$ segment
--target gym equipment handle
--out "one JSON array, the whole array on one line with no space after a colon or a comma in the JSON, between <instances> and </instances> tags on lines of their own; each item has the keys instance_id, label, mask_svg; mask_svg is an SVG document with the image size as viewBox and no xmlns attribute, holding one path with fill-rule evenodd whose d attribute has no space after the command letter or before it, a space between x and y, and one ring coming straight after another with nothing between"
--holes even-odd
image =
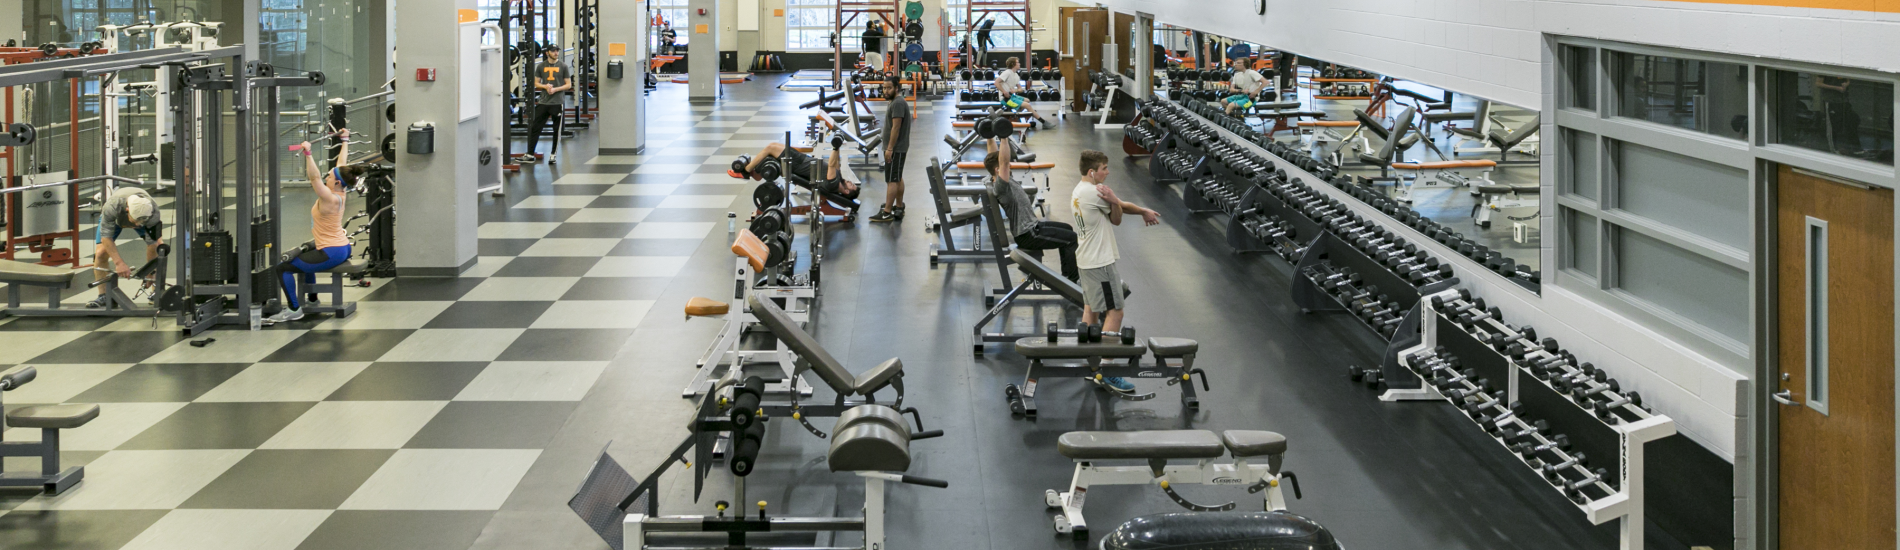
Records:
<instances>
[{"instance_id":1,"label":"gym equipment handle","mask_svg":"<svg viewBox=\"0 0 1900 550\"><path fill-rule=\"evenodd\" d=\"M932 438L944 436L943 430L930 430L914 433L910 438L912 441Z\"/></svg>"},{"instance_id":2,"label":"gym equipment handle","mask_svg":"<svg viewBox=\"0 0 1900 550\"><path fill-rule=\"evenodd\" d=\"M4 375L0 375L0 391L10 391L34 380L37 376L37 372L36 368L28 366L17 369Z\"/></svg>"},{"instance_id":3,"label":"gym equipment handle","mask_svg":"<svg viewBox=\"0 0 1900 550\"><path fill-rule=\"evenodd\" d=\"M949 485L948 481L909 475L901 475L898 481L908 484L926 486L940 488L947 488Z\"/></svg>"}]
</instances>

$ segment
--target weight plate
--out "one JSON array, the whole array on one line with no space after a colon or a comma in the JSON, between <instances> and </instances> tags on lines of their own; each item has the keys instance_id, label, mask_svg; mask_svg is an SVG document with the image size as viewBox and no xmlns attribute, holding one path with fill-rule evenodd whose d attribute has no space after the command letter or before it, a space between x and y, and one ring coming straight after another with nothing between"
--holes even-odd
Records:
<instances>
[{"instance_id":1,"label":"weight plate","mask_svg":"<svg viewBox=\"0 0 1900 550\"><path fill-rule=\"evenodd\" d=\"M906 60L914 63L922 61L925 51L922 45L917 43L912 43L907 46L904 52Z\"/></svg>"},{"instance_id":2,"label":"weight plate","mask_svg":"<svg viewBox=\"0 0 1900 550\"><path fill-rule=\"evenodd\" d=\"M920 20L924 12L924 7L922 3L918 1L905 2L904 12L907 18L913 20Z\"/></svg>"}]
</instances>

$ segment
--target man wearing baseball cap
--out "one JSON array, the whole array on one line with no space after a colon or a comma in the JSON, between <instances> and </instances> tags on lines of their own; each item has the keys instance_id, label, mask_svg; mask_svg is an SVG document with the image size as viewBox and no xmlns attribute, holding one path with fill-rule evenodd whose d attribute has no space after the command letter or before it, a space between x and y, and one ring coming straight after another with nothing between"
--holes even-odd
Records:
<instances>
[{"instance_id":1,"label":"man wearing baseball cap","mask_svg":"<svg viewBox=\"0 0 1900 550\"><path fill-rule=\"evenodd\" d=\"M107 279L107 271L116 272L120 278L131 278L132 264L123 257L115 242L125 228L130 227L145 241L148 259L157 257L157 247L162 243L162 219L154 199L143 189L132 187L121 187L112 191L103 206L95 233L94 271L96 280ZM86 305L90 308L105 308L108 302L107 293L110 285L102 284L98 287L98 297Z\"/></svg>"}]
</instances>

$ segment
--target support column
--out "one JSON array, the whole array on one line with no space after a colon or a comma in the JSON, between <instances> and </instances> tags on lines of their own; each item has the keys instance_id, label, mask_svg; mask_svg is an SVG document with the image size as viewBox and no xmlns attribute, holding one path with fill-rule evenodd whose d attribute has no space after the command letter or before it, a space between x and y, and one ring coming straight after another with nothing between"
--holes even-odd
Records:
<instances>
[{"instance_id":1,"label":"support column","mask_svg":"<svg viewBox=\"0 0 1900 550\"><path fill-rule=\"evenodd\" d=\"M1153 94L1153 67L1154 19L1152 14L1137 12L1134 24L1135 39L1130 42L1132 68L1134 73L1133 90L1123 90L1136 99L1145 99Z\"/></svg>"},{"instance_id":2,"label":"support column","mask_svg":"<svg viewBox=\"0 0 1900 550\"><path fill-rule=\"evenodd\" d=\"M599 140L600 154L637 154L644 151L646 139L645 125L646 109L645 81L647 70L649 25L644 2L607 0L599 3L598 24L602 58L606 63L600 68L599 91L600 108L598 118L601 128L596 134ZM618 79L607 78L608 65L616 62L622 63L623 77Z\"/></svg>"},{"instance_id":3,"label":"support column","mask_svg":"<svg viewBox=\"0 0 1900 550\"><path fill-rule=\"evenodd\" d=\"M687 27L683 32L690 33L688 68L690 73L689 88L689 100L714 100L719 94L720 19L719 12L720 0L691 0L688 6Z\"/></svg>"},{"instance_id":4,"label":"support column","mask_svg":"<svg viewBox=\"0 0 1900 550\"><path fill-rule=\"evenodd\" d=\"M461 86L479 86L479 81L463 82L464 72L479 80L480 66L465 66L460 62L463 48L479 48L479 32L471 21L466 28L458 20L458 10L470 10L468 19L474 21L475 0L404 0L396 2L394 26L401 25L397 47L400 55L395 88L398 107L394 131L398 132L396 168L398 181L396 231L399 276L455 276L475 264L477 249L477 157L473 152L478 140L480 116L461 121ZM408 154L408 128L419 121L434 124L433 154ZM416 69L435 69L435 81L417 81Z\"/></svg>"}]
</instances>

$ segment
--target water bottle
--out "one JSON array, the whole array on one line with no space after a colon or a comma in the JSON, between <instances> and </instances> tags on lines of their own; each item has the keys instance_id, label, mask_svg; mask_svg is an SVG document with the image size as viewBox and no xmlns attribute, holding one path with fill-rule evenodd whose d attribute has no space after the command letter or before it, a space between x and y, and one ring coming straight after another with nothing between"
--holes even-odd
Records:
<instances>
[{"instance_id":1,"label":"water bottle","mask_svg":"<svg viewBox=\"0 0 1900 550\"><path fill-rule=\"evenodd\" d=\"M736 233L736 214L732 212L727 212L728 224L728 233L731 234Z\"/></svg>"}]
</instances>

